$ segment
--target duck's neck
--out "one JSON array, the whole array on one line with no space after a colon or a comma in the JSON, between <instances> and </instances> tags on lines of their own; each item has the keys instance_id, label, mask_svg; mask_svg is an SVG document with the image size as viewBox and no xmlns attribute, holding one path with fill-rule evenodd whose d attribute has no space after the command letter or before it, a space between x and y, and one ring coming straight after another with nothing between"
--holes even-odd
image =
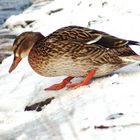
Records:
<instances>
[{"instance_id":1,"label":"duck's neck","mask_svg":"<svg viewBox=\"0 0 140 140\"><path fill-rule=\"evenodd\" d=\"M38 41L44 40L42 39L45 39L45 36L44 36L39 32L35 32L34 41L35 39L33 47Z\"/></svg>"}]
</instances>

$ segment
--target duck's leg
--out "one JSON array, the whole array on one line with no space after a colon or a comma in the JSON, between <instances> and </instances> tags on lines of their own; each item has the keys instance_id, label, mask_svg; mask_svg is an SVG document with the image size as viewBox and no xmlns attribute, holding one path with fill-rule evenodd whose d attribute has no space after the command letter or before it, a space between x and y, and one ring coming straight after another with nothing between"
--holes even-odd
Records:
<instances>
[{"instance_id":1,"label":"duck's leg","mask_svg":"<svg viewBox=\"0 0 140 140\"><path fill-rule=\"evenodd\" d=\"M95 70L90 70L88 73L88 74L83 81L80 82L67 85L68 89L75 89L79 87L84 86L89 84L91 79L92 79L95 73Z\"/></svg>"},{"instance_id":2,"label":"duck's leg","mask_svg":"<svg viewBox=\"0 0 140 140\"><path fill-rule=\"evenodd\" d=\"M61 82L57 84L55 84L43 90L59 90L63 88L69 83L70 83L70 81L75 77L70 77L70 76L66 78Z\"/></svg>"}]
</instances>

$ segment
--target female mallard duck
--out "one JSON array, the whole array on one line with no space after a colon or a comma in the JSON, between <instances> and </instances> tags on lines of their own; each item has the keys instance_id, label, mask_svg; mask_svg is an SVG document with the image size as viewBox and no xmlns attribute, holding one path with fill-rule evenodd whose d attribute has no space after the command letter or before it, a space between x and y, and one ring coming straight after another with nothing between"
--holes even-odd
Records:
<instances>
[{"instance_id":1,"label":"female mallard duck","mask_svg":"<svg viewBox=\"0 0 140 140\"><path fill-rule=\"evenodd\" d=\"M60 76L64 75L69 76L58 84L49 87L48 90L56 90L61 89L66 86L66 84L68 88L75 88L89 84L89 83L93 76L97 77L109 74L118 69L126 65L130 64L134 60L140 60L140 58L128 45L140 45L140 43L135 41L121 39L110 35L104 32L99 31L82 27L74 26L70 26L61 28L46 37L44 37L41 33L37 32L25 32L18 36L15 40L13 44L14 58L13 63L10 68L9 72L13 71L21 60L23 58L28 55L28 59L29 63L35 72L41 75L46 76ZM71 81L75 77L79 77L81 76L86 78L81 82L67 85Z\"/></svg>"}]
</instances>

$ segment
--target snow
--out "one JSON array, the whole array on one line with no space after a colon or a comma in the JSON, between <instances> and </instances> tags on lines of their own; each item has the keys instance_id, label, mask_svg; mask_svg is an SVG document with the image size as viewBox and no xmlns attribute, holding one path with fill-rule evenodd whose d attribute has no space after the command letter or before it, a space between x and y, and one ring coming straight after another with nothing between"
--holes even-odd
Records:
<instances>
[{"instance_id":1,"label":"snow","mask_svg":"<svg viewBox=\"0 0 140 140\"><path fill-rule=\"evenodd\" d=\"M14 72L10 74L8 72L10 66L13 60L13 55L4 60L0 67L0 140L60 140L64 139L77 140L93 140L91 139L100 140L123 140L125 139L130 140L134 139L136 140L140 139L139 133L140 125L140 112L139 108L140 104L139 100L140 96L139 92L140 90L140 69L139 62L126 67L109 76L93 79L90 85L73 90L69 90L65 89L57 91L44 91L45 88L62 80L65 77L43 77L37 74L32 70L27 61L27 58L23 59ZM129 39L139 40L140 33L139 30L140 21L139 0L117 0L117 4L115 0L105 0L107 1L99 0L74 0L68 1L56 0L54 1L44 1L34 4L20 15L12 16L5 22L4 26L8 27L8 28L17 32L17 34L28 30L39 31L46 35L63 26L72 25L74 24L102 30L117 36ZM24 111L25 107L46 99L53 96L55 99L51 101L51 103L43 107L42 111L38 112L36 111ZM140 52L139 47L132 46L135 51ZM55 13L51 12L58 9L63 9ZM75 78L74 81L79 81L81 78ZM27 21L34 21L30 24L27 24Z\"/></svg>"}]
</instances>

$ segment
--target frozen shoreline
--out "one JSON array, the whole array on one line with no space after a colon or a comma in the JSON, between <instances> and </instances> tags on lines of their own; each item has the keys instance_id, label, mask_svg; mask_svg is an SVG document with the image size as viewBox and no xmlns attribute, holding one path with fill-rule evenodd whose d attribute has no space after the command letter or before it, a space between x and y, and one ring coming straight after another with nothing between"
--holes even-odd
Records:
<instances>
[{"instance_id":1,"label":"frozen shoreline","mask_svg":"<svg viewBox=\"0 0 140 140\"><path fill-rule=\"evenodd\" d=\"M74 90L69 91L65 89L58 91L44 91L43 89L63 79L63 77L53 77L51 78L38 76L30 67L26 58L22 61L18 67L13 73L9 74L8 70L13 60L13 55L3 61L0 68L0 122L0 138L3 140L9 140L13 139L18 140L60 140L64 139L77 140L93 139L98 140L114 140L134 139L136 140L140 138L139 134L140 124L139 118L140 114L139 108L140 104L139 100L140 96L139 92L140 90L140 68L139 63L127 67L118 74L93 80L93 81L90 85ZM44 2L36 3L30 7L21 14L17 16L13 16L5 22L4 26L7 27L16 34L29 30L36 31L40 31L42 34L47 35L53 31L63 26L72 25L86 26L87 27L102 30L117 36L129 39L139 40L140 34L139 30L140 20L139 1L137 0L131 2L131 0L118 0L117 4L115 0L108 0L104 2L101 0L95 0L94 2L90 0L83 1L79 0L64 1L60 0L56 0L51 2ZM38 112L34 111L24 111L25 107L46 99L50 97L56 98L49 104L43 107L42 111ZM107 129L95 129L95 126L115 126L117 127L111 127ZM140 51L139 47L134 47L139 54Z\"/></svg>"}]
</instances>

